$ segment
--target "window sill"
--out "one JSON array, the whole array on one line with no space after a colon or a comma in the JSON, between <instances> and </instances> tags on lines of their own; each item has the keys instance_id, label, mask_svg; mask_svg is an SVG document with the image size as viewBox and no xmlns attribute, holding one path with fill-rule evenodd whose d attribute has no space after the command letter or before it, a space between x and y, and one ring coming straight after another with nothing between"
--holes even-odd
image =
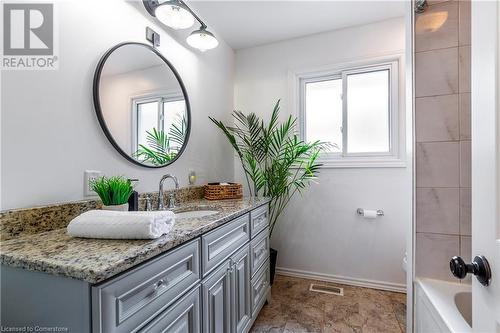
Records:
<instances>
[{"instance_id":1,"label":"window sill","mask_svg":"<svg viewBox=\"0 0 500 333\"><path fill-rule=\"evenodd\" d=\"M406 161L399 159L392 159L388 158L384 159L376 159L372 158L368 159L358 159L351 158L347 159L318 159L317 162L323 165L320 167L324 169L327 168L406 168L407 166Z\"/></svg>"}]
</instances>

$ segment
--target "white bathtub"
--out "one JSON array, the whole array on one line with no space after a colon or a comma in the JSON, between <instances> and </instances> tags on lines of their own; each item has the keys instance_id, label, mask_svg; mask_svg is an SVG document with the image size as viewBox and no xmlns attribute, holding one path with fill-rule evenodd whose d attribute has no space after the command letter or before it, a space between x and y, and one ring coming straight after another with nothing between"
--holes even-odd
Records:
<instances>
[{"instance_id":1,"label":"white bathtub","mask_svg":"<svg viewBox=\"0 0 500 333\"><path fill-rule=\"evenodd\" d=\"M471 286L466 284L455 283L438 280L428 279L417 279L416 286L416 299L415 316L416 333L423 333L442 332L461 333L472 332L471 324L472 320L472 311Z\"/></svg>"}]
</instances>

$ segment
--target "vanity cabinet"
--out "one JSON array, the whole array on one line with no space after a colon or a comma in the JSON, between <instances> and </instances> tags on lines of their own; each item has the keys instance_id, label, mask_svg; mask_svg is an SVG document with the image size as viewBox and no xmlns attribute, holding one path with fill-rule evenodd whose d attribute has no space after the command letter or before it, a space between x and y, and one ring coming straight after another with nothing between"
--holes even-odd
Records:
<instances>
[{"instance_id":1,"label":"vanity cabinet","mask_svg":"<svg viewBox=\"0 0 500 333\"><path fill-rule=\"evenodd\" d=\"M209 231L193 237L175 248L160 254L100 283L92 284L82 279L70 278L2 265L1 273L2 307L1 326L30 326L65 327L71 332L114 333L148 332L191 333L248 333L269 294L269 244L268 205L264 204Z\"/></svg>"},{"instance_id":2,"label":"vanity cabinet","mask_svg":"<svg viewBox=\"0 0 500 333\"><path fill-rule=\"evenodd\" d=\"M92 287L92 319L93 333L160 332L216 333L247 333L265 301L269 291L269 263L268 206L263 205L199 237L106 282Z\"/></svg>"}]
</instances>

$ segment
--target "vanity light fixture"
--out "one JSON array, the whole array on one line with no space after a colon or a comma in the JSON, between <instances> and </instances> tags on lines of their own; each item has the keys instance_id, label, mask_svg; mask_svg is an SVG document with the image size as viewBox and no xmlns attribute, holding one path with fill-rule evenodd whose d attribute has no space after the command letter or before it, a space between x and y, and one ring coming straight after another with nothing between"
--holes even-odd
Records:
<instances>
[{"instance_id":1,"label":"vanity light fixture","mask_svg":"<svg viewBox=\"0 0 500 333\"><path fill-rule=\"evenodd\" d=\"M157 5L154 10L154 13L157 19L164 24L176 30L181 29L185 29L189 28L193 25L195 20L189 9L186 5L181 2L177 0L170 0Z\"/></svg>"},{"instance_id":2,"label":"vanity light fixture","mask_svg":"<svg viewBox=\"0 0 500 333\"><path fill-rule=\"evenodd\" d=\"M215 37L210 31L206 30L206 26L202 25L199 30L193 31L187 38L187 43L194 48L201 50L203 52L207 50L212 49L218 46L218 41Z\"/></svg>"},{"instance_id":3,"label":"vanity light fixture","mask_svg":"<svg viewBox=\"0 0 500 333\"><path fill-rule=\"evenodd\" d=\"M185 29L189 28L194 24L195 20L199 22L201 26L198 30L193 31L187 38L187 43L192 47L204 51L217 47L219 43L215 36L208 30L206 25L186 4L183 0L168 0L160 3L158 0L143 0L143 4L150 15L157 18L162 23L174 29Z\"/></svg>"}]
</instances>

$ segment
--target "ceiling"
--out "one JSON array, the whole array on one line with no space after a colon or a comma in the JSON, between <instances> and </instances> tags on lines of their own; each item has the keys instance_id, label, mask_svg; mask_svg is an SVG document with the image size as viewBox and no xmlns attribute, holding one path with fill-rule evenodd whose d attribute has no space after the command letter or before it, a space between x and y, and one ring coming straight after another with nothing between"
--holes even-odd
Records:
<instances>
[{"instance_id":1,"label":"ceiling","mask_svg":"<svg viewBox=\"0 0 500 333\"><path fill-rule=\"evenodd\" d=\"M337 29L380 21L392 18L404 16L405 6L405 1L359 1L353 0L347 1L233 1L187 0L189 5L205 22L217 34L230 46L235 50L304 36Z\"/></svg>"}]
</instances>

